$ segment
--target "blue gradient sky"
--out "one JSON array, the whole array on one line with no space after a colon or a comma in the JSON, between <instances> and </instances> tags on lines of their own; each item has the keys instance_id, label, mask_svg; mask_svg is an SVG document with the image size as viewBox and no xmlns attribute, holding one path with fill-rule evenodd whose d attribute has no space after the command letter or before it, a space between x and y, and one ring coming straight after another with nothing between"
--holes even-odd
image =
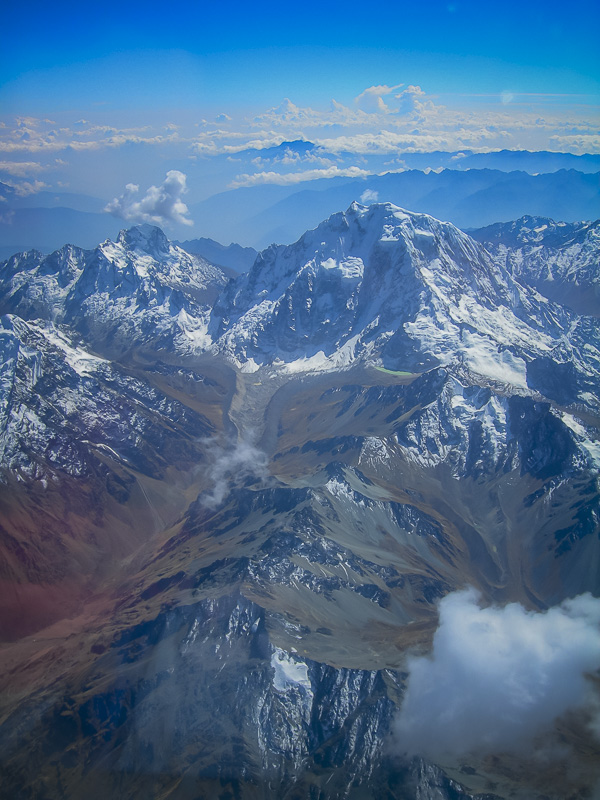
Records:
<instances>
[{"instance_id":1,"label":"blue gradient sky","mask_svg":"<svg viewBox=\"0 0 600 800\"><path fill-rule=\"evenodd\" d=\"M205 2L162 4L110 1L99 4L41 2L5 4L1 13L2 45L0 57L3 80L0 97L4 112L33 113L92 108L100 103L113 108L181 108L226 106L232 109L279 102L286 95L298 103L321 103L335 97L344 103L364 87L385 82L426 85L434 93L464 95L497 94L503 91L577 95L580 102L592 103L600 92L600 62L597 38L600 27L600 4L595 0L573 0L567 4L555 2L475 2L471 0L419 3L328 2L321 7L313 1L291 4L270 2L217 4Z\"/></svg>"},{"instance_id":2,"label":"blue gradient sky","mask_svg":"<svg viewBox=\"0 0 600 800\"><path fill-rule=\"evenodd\" d=\"M169 170L179 171L189 179L180 189L190 202L233 187L270 183L304 183L322 178L371 175L405 168L404 154L436 151L547 150L577 154L600 153L600 57L597 42L600 19L599 0L509 2L452 0L411 3L327 2L218 4L206 2L153 3L107 0L101 4L32 1L25 5L6 1L0 8L0 179L22 199L46 191L91 194L105 202L122 195L128 183L159 186ZM318 146L314 153L272 149L286 141L309 140Z\"/></svg>"}]
</instances>

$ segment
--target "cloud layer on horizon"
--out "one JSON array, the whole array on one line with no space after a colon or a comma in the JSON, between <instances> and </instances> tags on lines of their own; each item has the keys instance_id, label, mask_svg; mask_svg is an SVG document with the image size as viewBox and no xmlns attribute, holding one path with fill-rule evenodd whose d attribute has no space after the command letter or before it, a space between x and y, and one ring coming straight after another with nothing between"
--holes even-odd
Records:
<instances>
[{"instance_id":1,"label":"cloud layer on horizon","mask_svg":"<svg viewBox=\"0 0 600 800\"><path fill-rule=\"evenodd\" d=\"M370 163L375 158L401 159L403 154L459 151L488 152L501 149L549 150L557 152L600 153L600 138L594 107L581 105L562 106L563 100L505 92L464 109L445 105L417 85L383 84L366 87L347 106L333 99L328 107L320 109L297 105L287 98L279 106L244 115L222 112L205 119L200 108L197 117L156 122L140 119L141 124L115 124L114 112L95 111L95 121L74 112L71 121L64 113L60 121L25 116L0 122L0 181L11 182L21 194L46 188L57 190L68 185L86 193L108 197L116 195L115 179L127 167L129 185L143 185L159 160L189 174L194 195L197 190L197 176L210 175L212 193L234 187L261 183L288 184L346 175L352 170L374 175L402 164ZM311 142L316 146L311 152L267 152L293 140ZM109 205L125 213L143 201L126 192ZM244 164L235 172L236 158ZM43 170L46 180L41 182L38 176ZM218 169L210 166L218 158ZM184 165L194 165L193 172Z\"/></svg>"}]
</instances>

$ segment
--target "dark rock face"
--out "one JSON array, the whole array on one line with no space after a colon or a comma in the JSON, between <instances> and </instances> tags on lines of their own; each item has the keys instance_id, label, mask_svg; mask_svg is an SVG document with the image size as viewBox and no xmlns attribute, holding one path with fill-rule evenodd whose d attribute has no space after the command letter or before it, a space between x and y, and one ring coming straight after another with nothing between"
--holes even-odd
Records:
<instances>
[{"instance_id":1,"label":"dark rock face","mask_svg":"<svg viewBox=\"0 0 600 800\"><path fill-rule=\"evenodd\" d=\"M521 464L521 474L528 473L542 481L560 474L567 470L575 453L575 449L567 428L551 413L549 403L535 403L529 399L515 397L510 399L510 430L517 437Z\"/></svg>"},{"instance_id":2,"label":"dark rock face","mask_svg":"<svg viewBox=\"0 0 600 800\"><path fill-rule=\"evenodd\" d=\"M600 540L597 446L597 324L543 301L479 245L451 226L392 207L355 207L332 218L293 246L260 253L250 273L231 283L171 245L157 228L136 228L90 252L66 247L46 259L32 253L13 258L0 268L0 354L0 663L3 685L0 731L0 779L4 794L17 798L205 798L349 800L561 797L584 797L587 784L562 782L498 757L438 765L397 753L393 722L406 688L408 655L430 651L440 598L471 584L487 603L517 602L539 611L585 591L597 593ZM580 728L561 733L577 744ZM574 760L586 759L574 744Z\"/></svg>"},{"instance_id":3,"label":"dark rock face","mask_svg":"<svg viewBox=\"0 0 600 800\"><path fill-rule=\"evenodd\" d=\"M529 387L539 392L546 397L561 405L569 405L577 401L578 389L578 384L576 371L572 363L558 363L549 358L539 357L531 361L527 366L527 383Z\"/></svg>"}]
</instances>

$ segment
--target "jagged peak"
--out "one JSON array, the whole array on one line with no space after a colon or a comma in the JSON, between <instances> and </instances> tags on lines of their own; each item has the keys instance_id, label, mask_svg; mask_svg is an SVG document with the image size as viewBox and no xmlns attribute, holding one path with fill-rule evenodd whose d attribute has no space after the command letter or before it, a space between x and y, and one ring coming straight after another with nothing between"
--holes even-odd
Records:
<instances>
[{"instance_id":1,"label":"jagged peak","mask_svg":"<svg viewBox=\"0 0 600 800\"><path fill-rule=\"evenodd\" d=\"M337 232L354 225L363 232L369 229L373 231L391 225L398 233L411 230L415 232L426 231L437 233L445 238L449 237L455 241L469 239L470 237L450 222L443 221L423 212L417 212L406 209L391 202L380 202L366 205L354 200L345 212L336 212L318 226L314 231L320 234L328 229ZM309 231L303 238L313 233Z\"/></svg>"},{"instance_id":2,"label":"jagged peak","mask_svg":"<svg viewBox=\"0 0 600 800\"><path fill-rule=\"evenodd\" d=\"M165 254L169 253L170 243L161 228L147 223L143 223L127 229L121 230L117 238L117 243L128 249L138 249L151 254Z\"/></svg>"}]
</instances>

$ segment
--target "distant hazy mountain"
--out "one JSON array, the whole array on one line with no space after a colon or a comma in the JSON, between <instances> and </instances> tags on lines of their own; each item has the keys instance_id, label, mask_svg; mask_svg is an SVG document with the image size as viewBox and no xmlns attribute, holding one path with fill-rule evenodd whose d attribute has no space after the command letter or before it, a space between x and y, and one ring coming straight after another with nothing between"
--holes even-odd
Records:
<instances>
[{"instance_id":1,"label":"distant hazy mountain","mask_svg":"<svg viewBox=\"0 0 600 800\"><path fill-rule=\"evenodd\" d=\"M390 155L367 155L360 164L374 175L367 179L332 178L284 185L262 184L220 192L201 202L188 202L194 225L185 232L193 241L201 237L261 248L273 242L288 244L328 215L358 199L368 189L373 200L392 202L446 219L463 228L475 228L529 214L570 221L600 217L599 156L544 152L504 151L483 154L467 151L454 153L438 151L429 153L399 153L392 161L404 173L390 173ZM102 211L108 199L64 192L42 192L21 197L8 184L0 184L0 258L32 248L48 253L68 242L91 249L99 241L116 235L120 224ZM312 142L296 141L261 150L251 149L238 153L234 164L217 155L211 169L211 185L220 186L235 181L240 174L252 175L267 170L282 174L302 172L312 154L328 154ZM208 258L239 272L237 257L220 250ZM334 154L340 168L357 165L356 153ZM431 170L443 170L439 175Z\"/></svg>"},{"instance_id":2,"label":"distant hazy mountain","mask_svg":"<svg viewBox=\"0 0 600 800\"><path fill-rule=\"evenodd\" d=\"M11 208L67 208L88 213L101 213L106 203L106 202L98 198L78 193L60 192L41 191L36 193L23 196L18 196L13 193L9 198L9 204Z\"/></svg>"},{"instance_id":3,"label":"distant hazy mountain","mask_svg":"<svg viewBox=\"0 0 600 800\"><path fill-rule=\"evenodd\" d=\"M450 166L457 169L488 169L508 171L522 170L531 174L553 172L565 169L572 169L586 173L592 173L600 171L600 155L594 154L575 155L568 153L559 153L543 151L532 152L524 151L503 150L489 153L473 153L469 151L464 151L464 155L457 153L450 154L450 160L443 166ZM407 162L412 166L412 157Z\"/></svg>"},{"instance_id":4,"label":"distant hazy mountain","mask_svg":"<svg viewBox=\"0 0 600 800\"><path fill-rule=\"evenodd\" d=\"M445 168L460 170L485 168L504 171L522 170L531 174L553 172L562 169L574 169L581 172L598 172L600 168L600 154L578 155L545 151L507 150L479 153L467 149L460 151L403 152L391 153L369 153L360 155L360 166L377 175L389 171L391 161L399 167L418 170ZM325 147L306 140L284 142L277 146L261 149L250 148L237 153L235 163L226 161L227 156L216 156L222 174L237 173L252 173L257 171L256 159L260 162L262 169L269 169L269 165L278 171L298 171L310 156L333 158L340 167L357 165L357 154L345 151L332 153Z\"/></svg>"},{"instance_id":5,"label":"distant hazy mountain","mask_svg":"<svg viewBox=\"0 0 600 800\"><path fill-rule=\"evenodd\" d=\"M244 272L251 267L258 253L254 248L246 247L233 243L226 246L207 237L175 243L188 252L201 256L214 264L238 274Z\"/></svg>"},{"instance_id":6,"label":"distant hazy mountain","mask_svg":"<svg viewBox=\"0 0 600 800\"><path fill-rule=\"evenodd\" d=\"M5 258L15 253L31 249L36 249L47 254L60 247L66 242L82 247L93 248L97 242L117 235L122 223L107 214L86 212L63 207L18 207L10 208L0 207L0 256Z\"/></svg>"},{"instance_id":7,"label":"distant hazy mountain","mask_svg":"<svg viewBox=\"0 0 600 800\"><path fill-rule=\"evenodd\" d=\"M600 191L599 174L584 174L571 169L535 176L521 171L511 172L484 169L467 171L445 170L439 173L414 170L398 173L390 173L366 179L319 181L301 189L277 186L262 186L241 188L214 196L192 207L192 214L202 225L207 234L218 239L230 238L262 248L273 242L286 243L294 241L307 229L315 226L325 217L356 200L368 189L382 202L390 202L448 220L464 229L481 227L495 222L513 220L525 214L544 216L566 221L597 219L600 214Z\"/></svg>"}]
</instances>

